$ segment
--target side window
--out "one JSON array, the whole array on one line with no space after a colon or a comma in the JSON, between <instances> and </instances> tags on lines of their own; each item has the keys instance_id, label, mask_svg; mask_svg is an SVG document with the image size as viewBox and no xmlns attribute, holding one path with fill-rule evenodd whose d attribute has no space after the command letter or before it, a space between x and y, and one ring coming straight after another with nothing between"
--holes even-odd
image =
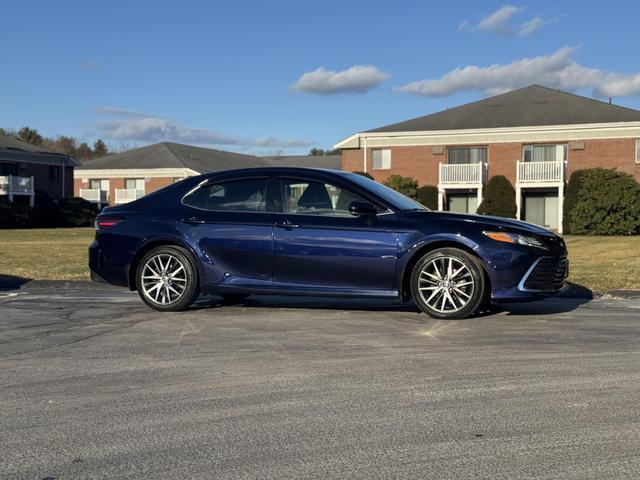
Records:
<instances>
[{"instance_id":1,"label":"side window","mask_svg":"<svg viewBox=\"0 0 640 480\"><path fill-rule=\"evenodd\" d=\"M282 179L282 192L284 203L283 208L284 212L296 214L315 215L344 216L352 217L348 210L350 204L355 201L366 201L361 197L349 191L333 185L321 182L295 179Z\"/></svg>"},{"instance_id":2,"label":"side window","mask_svg":"<svg viewBox=\"0 0 640 480\"><path fill-rule=\"evenodd\" d=\"M266 211L266 200L267 182L266 178L255 178L242 180L223 182L207 185L193 192L183 199L183 204L203 210L218 211L261 212Z\"/></svg>"}]
</instances>

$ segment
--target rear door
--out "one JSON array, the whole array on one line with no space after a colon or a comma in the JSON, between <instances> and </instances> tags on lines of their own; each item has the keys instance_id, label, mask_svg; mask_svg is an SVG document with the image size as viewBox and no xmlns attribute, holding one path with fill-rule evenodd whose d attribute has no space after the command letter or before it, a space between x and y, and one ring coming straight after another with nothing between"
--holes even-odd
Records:
<instances>
[{"instance_id":1,"label":"rear door","mask_svg":"<svg viewBox=\"0 0 640 480\"><path fill-rule=\"evenodd\" d=\"M271 284L273 261L273 230L274 214L267 201L267 192L270 179L266 176L238 178L217 181L201 186L184 198L182 226L188 236L196 243L201 254L207 280L212 285L262 286Z\"/></svg>"},{"instance_id":2,"label":"rear door","mask_svg":"<svg viewBox=\"0 0 640 480\"><path fill-rule=\"evenodd\" d=\"M354 217L347 209L352 201L370 201L352 190L347 184L324 180L318 177L301 176L283 177L279 177L280 200L275 218L274 241L274 285L284 285L301 288L305 287L347 290L393 290L397 253L396 215L380 207L380 214L373 218Z\"/></svg>"}]
</instances>

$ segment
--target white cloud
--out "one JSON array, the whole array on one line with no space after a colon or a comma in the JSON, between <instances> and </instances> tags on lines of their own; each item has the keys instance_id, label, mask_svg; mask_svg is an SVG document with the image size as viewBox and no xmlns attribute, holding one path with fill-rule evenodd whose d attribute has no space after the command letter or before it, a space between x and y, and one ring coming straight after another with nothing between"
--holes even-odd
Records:
<instances>
[{"instance_id":1,"label":"white cloud","mask_svg":"<svg viewBox=\"0 0 640 480\"><path fill-rule=\"evenodd\" d=\"M459 28L460 30L481 31L489 32L504 36L527 36L534 33L543 27L557 21L561 17L557 17L550 19L544 19L539 15L537 15L519 25L514 25L512 19L526 10L525 7L506 4L497 10L483 17L476 21L463 21Z\"/></svg>"},{"instance_id":2,"label":"white cloud","mask_svg":"<svg viewBox=\"0 0 640 480\"><path fill-rule=\"evenodd\" d=\"M304 73L291 88L294 91L322 95L329 95L343 93L355 94L364 93L376 87L390 78L389 74L380 70L376 67L369 65L356 65L345 70L339 71L328 70L322 67L310 72Z\"/></svg>"},{"instance_id":3,"label":"white cloud","mask_svg":"<svg viewBox=\"0 0 640 480\"><path fill-rule=\"evenodd\" d=\"M114 141L130 142L151 143L166 141L199 145L218 146L234 146L240 148L257 147L280 148L292 148L312 146L316 143L312 141L296 139L280 139L269 136L257 139L251 139L225 134L209 129L185 126L171 121L165 118L125 109L109 107L102 107L95 110L101 114L108 115L114 118L97 122L91 125L92 134Z\"/></svg>"},{"instance_id":4,"label":"white cloud","mask_svg":"<svg viewBox=\"0 0 640 480\"><path fill-rule=\"evenodd\" d=\"M507 64L498 64L482 67L473 65L457 68L436 79L430 79L414 82L395 88L395 92L435 97L445 96L464 91L478 91L486 95L494 95L536 83L550 87L569 91L590 88L597 97L640 95L640 73L631 74L610 72L584 66L576 62L572 57L576 47L564 47L550 55L544 55L532 58L522 58Z\"/></svg>"}]
</instances>

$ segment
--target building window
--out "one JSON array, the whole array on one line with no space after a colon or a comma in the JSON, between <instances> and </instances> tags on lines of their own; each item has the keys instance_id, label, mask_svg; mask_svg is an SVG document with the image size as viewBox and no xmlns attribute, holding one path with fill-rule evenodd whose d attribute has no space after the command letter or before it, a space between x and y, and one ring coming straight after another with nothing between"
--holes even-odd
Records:
<instances>
[{"instance_id":1,"label":"building window","mask_svg":"<svg viewBox=\"0 0 640 480\"><path fill-rule=\"evenodd\" d=\"M640 163L640 139L636 139L636 163Z\"/></svg>"},{"instance_id":2,"label":"building window","mask_svg":"<svg viewBox=\"0 0 640 480\"><path fill-rule=\"evenodd\" d=\"M18 172L18 165L14 163L0 163L0 175L5 176L17 176Z\"/></svg>"},{"instance_id":3,"label":"building window","mask_svg":"<svg viewBox=\"0 0 640 480\"><path fill-rule=\"evenodd\" d=\"M560 144L558 145L525 145L524 147L523 156L524 162L542 162L567 161L567 144Z\"/></svg>"},{"instance_id":4,"label":"building window","mask_svg":"<svg viewBox=\"0 0 640 480\"><path fill-rule=\"evenodd\" d=\"M49 180L52 182L58 182L60 179L60 169L59 167L54 165L50 165L49 168Z\"/></svg>"},{"instance_id":5,"label":"building window","mask_svg":"<svg viewBox=\"0 0 640 480\"><path fill-rule=\"evenodd\" d=\"M391 169L391 149L378 149L373 151L373 169Z\"/></svg>"},{"instance_id":6,"label":"building window","mask_svg":"<svg viewBox=\"0 0 640 480\"><path fill-rule=\"evenodd\" d=\"M487 147L457 147L448 149L448 164L467 164L486 163L487 159Z\"/></svg>"},{"instance_id":7,"label":"building window","mask_svg":"<svg viewBox=\"0 0 640 480\"><path fill-rule=\"evenodd\" d=\"M128 178L126 179L125 180L125 189L128 190L136 190L144 193L145 189L145 179L141 178Z\"/></svg>"}]
</instances>

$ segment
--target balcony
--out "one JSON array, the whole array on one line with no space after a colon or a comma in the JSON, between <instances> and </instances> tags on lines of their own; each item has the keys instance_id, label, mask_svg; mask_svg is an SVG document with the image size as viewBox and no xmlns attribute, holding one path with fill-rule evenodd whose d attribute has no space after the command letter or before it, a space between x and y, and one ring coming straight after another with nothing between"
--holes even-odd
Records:
<instances>
[{"instance_id":1,"label":"balcony","mask_svg":"<svg viewBox=\"0 0 640 480\"><path fill-rule=\"evenodd\" d=\"M517 161L517 182L523 184L555 184L562 183L564 179L565 162L561 161L539 162L523 162Z\"/></svg>"},{"instance_id":2,"label":"balcony","mask_svg":"<svg viewBox=\"0 0 640 480\"><path fill-rule=\"evenodd\" d=\"M95 189L79 189L79 196L84 199L88 201L93 203L104 204L108 203L109 192L105 190Z\"/></svg>"},{"instance_id":3,"label":"balcony","mask_svg":"<svg viewBox=\"0 0 640 480\"><path fill-rule=\"evenodd\" d=\"M481 185L483 181L484 164L480 163L464 164L447 164L439 163L439 185L462 186L474 186Z\"/></svg>"},{"instance_id":4,"label":"balcony","mask_svg":"<svg viewBox=\"0 0 640 480\"><path fill-rule=\"evenodd\" d=\"M121 204L130 202L139 199L145 195L145 191L137 189L115 189L115 204Z\"/></svg>"},{"instance_id":5,"label":"balcony","mask_svg":"<svg viewBox=\"0 0 640 480\"><path fill-rule=\"evenodd\" d=\"M8 195L11 197L14 195L34 195L34 181L33 177L23 177L8 175L10 176L0 176L0 195Z\"/></svg>"}]
</instances>

